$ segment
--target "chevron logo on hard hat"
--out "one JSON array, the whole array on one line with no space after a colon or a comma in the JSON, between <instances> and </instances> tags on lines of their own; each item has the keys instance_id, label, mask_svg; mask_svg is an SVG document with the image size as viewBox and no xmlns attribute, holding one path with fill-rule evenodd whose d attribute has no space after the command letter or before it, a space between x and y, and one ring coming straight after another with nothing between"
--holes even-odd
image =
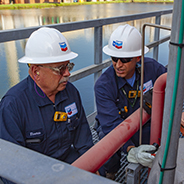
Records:
<instances>
[{"instance_id":1,"label":"chevron logo on hard hat","mask_svg":"<svg viewBox=\"0 0 184 184\"><path fill-rule=\"evenodd\" d=\"M64 42L60 43L59 44L62 51L67 51L68 48L67 47L66 43Z\"/></svg>"},{"instance_id":2,"label":"chevron logo on hard hat","mask_svg":"<svg viewBox=\"0 0 184 184\"><path fill-rule=\"evenodd\" d=\"M121 49L123 44L123 42L121 41L116 40L115 42L114 40L112 44L115 48L120 49Z\"/></svg>"}]
</instances>

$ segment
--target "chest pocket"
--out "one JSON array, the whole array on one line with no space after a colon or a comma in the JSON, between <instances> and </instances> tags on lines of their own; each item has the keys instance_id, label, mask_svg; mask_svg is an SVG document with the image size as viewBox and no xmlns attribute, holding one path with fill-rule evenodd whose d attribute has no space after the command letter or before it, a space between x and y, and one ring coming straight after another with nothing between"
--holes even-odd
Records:
<instances>
[{"instance_id":1,"label":"chest pocket","mask_svg":"<svg viewBox=\"0 0 184 184\"><path fill-rule=\"evenodd\" d=\"M71 144L75 143L74 142L75 135L76 131L74 131L78 128L79 124L79 120L77 116L75 115L70 118L68 120L67 128L69 131Z\"/></svg>"},{"instance_id":2,"label":"chest pocket","mask_svg":"<svg viewBox=\"0 0 184 184\"><path fill-rule=\"evenodd\" d=\"M44 143L44 136L43 131L42 129L38 129L38 130L27 131L26 134L26 138L25 143L26 141L26 147L39 152L42 152L42 148Z\"/></svg>"},{"instance_id":3,"label":"chest pocket","mask_svg":"<svg viewBox=\"0 0 184 184\"><path fill-rule=\"evenodd\" d=\"M75 115L70 118L68 120L67 126L68 130L72 132L72 131L76 130L79 125L79 120L77 116Z\"/></svg>"}]
</instances>

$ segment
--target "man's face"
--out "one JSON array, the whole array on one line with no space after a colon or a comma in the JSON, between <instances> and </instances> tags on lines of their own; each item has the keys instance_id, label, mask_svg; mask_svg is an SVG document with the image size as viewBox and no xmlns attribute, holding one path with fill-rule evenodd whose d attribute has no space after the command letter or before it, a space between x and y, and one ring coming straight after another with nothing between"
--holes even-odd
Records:
<instances>
[{"instance_id":1,"label":"man's face","mask_svg":"<svg viewBox=\"0 0 184 184\"><path fill-rule=\"evenodd\" d=\"M60 91L64 90L65 89L67 84L68 78L70 75L70 71L69 73L68 67L66 67L69 62L70 61L66 61L64 62L49 64L38 65L40 69L39 72L40 79L39 81L39 85L42 89L44 91L48 94L56 94ZM61 68L63 69L60 69Z\"/></svg>"},{"instance_id":2,"label":"man's face","mask_svg":"<svg viewBox=\"0 0 184 184\"><path fill-rule=\"evenodd\" d=\"M112 60L113 66L115 70L117 76L120 77L127 79L131 78L133 75L135 71L136 64L140 59L141 58L135 57L130 60L131 59L122 59L122 61L118 58L113 58L112 56ZM125 61L129 61L130 62L128 62ZM126 63L125 63L123 62L127 62Z\"/></svg>"}]
</instances>

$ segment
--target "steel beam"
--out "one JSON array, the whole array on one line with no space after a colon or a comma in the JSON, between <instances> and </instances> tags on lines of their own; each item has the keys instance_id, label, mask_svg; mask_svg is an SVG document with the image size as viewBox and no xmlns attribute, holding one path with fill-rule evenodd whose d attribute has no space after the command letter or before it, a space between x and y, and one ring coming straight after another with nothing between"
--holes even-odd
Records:
<instances>
[{"instance_id":1,"label":"steel beam","mask_svg":"<svg viewBox=\"0 0 184 184\"><path fill-rule=\"evenodd\" d=\"M52 27L57 29L62 32L72 31L81 29L85 29L90 28L102 26L112 24L134 20L138 20L140 19L152 17L166 14L170 14L172 13L172 9L168 9L170 10L157 11L144 13L130 15L114 17L110 18L105 18L93 20L81 21L67 23L53 24L49 25L45 25L45 27ZM28 38L32 32L43 26L34 26L36 27L27 28L13 29L0 31L0 43L10 41L24 39Z\"/></svg>"},{"instance_id":2,"label":"steel beam","mask_svg":"<svg viewBox=\"0 0 184 184\"><path fill-rule=\"evenodd\" d=\"M59 184L81 184L83 183L88 184L92 184L96 183L101 184L113 184L118 183L113 181L89 172L82 170L60 161L44 155L26 148L9 142L4 140L0 139L0 176L18 184L31 184L35 183L44 184L52 184L50 183Z\"/></svg>"}]
</instances>

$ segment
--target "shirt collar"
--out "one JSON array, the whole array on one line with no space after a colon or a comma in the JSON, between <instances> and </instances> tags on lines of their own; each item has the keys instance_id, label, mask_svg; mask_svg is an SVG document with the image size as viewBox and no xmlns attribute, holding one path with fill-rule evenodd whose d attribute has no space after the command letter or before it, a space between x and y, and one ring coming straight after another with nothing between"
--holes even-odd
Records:
<instances>
[{"instance_id":1,"label":"shirt collar","mask_svg":"<svg viewBox=\"0 0 184 184\"><path fill-rule=\"evenodd\" d=\"M117 78L118 87L120 90L123 86L124 87L125 84L127 84L127 82L125 78L120 77L116 76ZM135 81L136 81L140 79L140 75L136 70L136 76ZM115 73L115 75L116 75L116 74Z\"/></svg>"},{"instance_id":2,"label":"shirt collar","mask_svg":"<svg viewBox=\"0 0 184 184\"><path fill-rule=\"evenodd\" d=\"M43 92L37 85L34 81L29 75L28 78L28 86L31 94L35 101L38 105L39 106L45 106L50 104L54 104ZM55 105L56 105L65 100L69 98L68 97L67 93L66 88L62 91L60 91L56 94L55 101Z\"/></svg>"}]
</instances>

